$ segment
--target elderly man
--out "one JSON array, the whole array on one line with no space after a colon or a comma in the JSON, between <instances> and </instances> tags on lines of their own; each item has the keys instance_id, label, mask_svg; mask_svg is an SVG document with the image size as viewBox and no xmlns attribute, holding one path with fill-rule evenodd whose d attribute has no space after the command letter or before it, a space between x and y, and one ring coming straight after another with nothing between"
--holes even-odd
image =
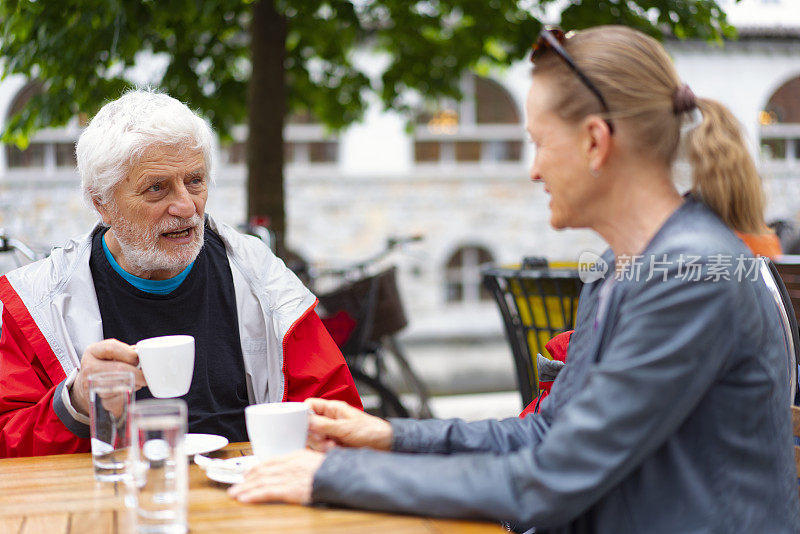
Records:
<instances>
[{"instance_id":1,"label":"elderly man","mask_svg":"<svg viewBox=\"0 0 800 534\"><path fill-rule=\"evenodd\" d=\"M137 399L151 396L131 344L148 337L172 334L192 334L196 341L196 359L191 388L185 398L189 407L189 431L220 434L235 442L247 439L243 410L247 404L299 400L316 395L362 406L345 362L314 311L316 299L261 241L241 234L205 214L212 163L212 132L206 123L178 101L164 94L136 90L103 107L78 139L77 154L83 194L103 219L89 234L53 251L50 258L14 271L1 278L2 332L0 339L0 457L79 452L90 450L87 377L96 371L129 370L136 376Z\"/></svg>"}]
</instances>

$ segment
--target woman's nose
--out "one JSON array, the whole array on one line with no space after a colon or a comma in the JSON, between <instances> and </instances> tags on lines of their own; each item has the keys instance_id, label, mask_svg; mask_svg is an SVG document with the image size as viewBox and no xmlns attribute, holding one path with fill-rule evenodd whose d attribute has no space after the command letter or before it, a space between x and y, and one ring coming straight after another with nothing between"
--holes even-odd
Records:
<instances>
[{"instance_id":1,"label":"woman's nose","mask_svg":"<svg viewBox=\"0 0 800 534\"><path fill-rule=\"evenodd\" d=\"M537 182L543 181L542 180L542 178L538 171L537 166L535 160L531 165L529 172L529 175L532 181Z\"/></svg>"}]
</instances>

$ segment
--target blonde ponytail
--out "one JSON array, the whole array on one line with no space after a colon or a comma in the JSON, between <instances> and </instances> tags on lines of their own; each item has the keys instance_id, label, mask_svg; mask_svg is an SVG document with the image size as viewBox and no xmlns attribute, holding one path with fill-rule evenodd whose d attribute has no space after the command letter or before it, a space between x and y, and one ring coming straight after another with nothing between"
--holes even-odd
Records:
<instances>
[{"instance_id":1,"label":"blonde ponytail","mask_svg":"<svg viewBox=\"0 0 800 534\"><path fill-rule=\"evenodd\" d=\"M768 230L764 223L764 209L765 201L760 177L744 141L739 123L727 108L714 100L697 98L697 106L702 114L702 122L689 133L686 141L687 155L692 167L692 193L707 204L729 227L739 232L761 234Z\"/></svg>"}]
</instances>

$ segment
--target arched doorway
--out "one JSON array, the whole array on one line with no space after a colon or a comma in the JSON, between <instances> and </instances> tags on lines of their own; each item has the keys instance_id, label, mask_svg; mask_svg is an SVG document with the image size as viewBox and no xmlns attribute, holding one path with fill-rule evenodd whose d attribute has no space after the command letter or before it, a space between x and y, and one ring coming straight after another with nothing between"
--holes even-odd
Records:
<instances>
[{"instance_id":1,"label":"arched doorway","mask_svg":"<svg viewBox=\"0 0 800 534\"><path fill-rule=\"evenodd\" d=\"M445 299L447 303L466 303L491 300L491 294L482 284L480 266L495 261L490 251L480 245L467 245L459 248L451 255L445 265Z\"/></svg>"}]
</instances>

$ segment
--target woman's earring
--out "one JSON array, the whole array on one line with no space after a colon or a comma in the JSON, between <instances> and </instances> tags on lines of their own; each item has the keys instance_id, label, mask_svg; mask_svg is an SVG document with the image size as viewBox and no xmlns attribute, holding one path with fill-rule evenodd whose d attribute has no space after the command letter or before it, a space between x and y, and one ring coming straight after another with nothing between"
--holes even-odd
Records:
<instances>
[{"instance_id":1,"label":"woman's earring","mask_svg":"<svg viewBox=\"0 0 800 534\"><path fill-rule=\"evenodd\" d=\"M598 178L600 175L600 170L596 168L590 168L590 173L594 178Z\"/></svg>"}]
</instances>

